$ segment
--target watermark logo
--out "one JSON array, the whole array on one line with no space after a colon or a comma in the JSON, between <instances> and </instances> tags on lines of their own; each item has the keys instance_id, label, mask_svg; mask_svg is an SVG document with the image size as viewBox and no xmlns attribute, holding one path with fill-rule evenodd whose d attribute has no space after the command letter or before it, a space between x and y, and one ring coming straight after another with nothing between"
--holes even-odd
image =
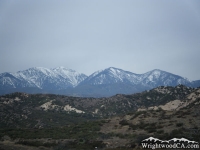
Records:
<instances>
[{"instance_id":1,"label":"watermark logo","mask_svg":"<svg viewBox=\"0 0 200 150\"><path fill-rule=\"evenodd\" d=\"M195 141L191 141L187 139L183 138L175 138L168 140L163 140L165 141L152 137L148 137L150 138L145 139L141 142L142 148L147 149L199 149L199 143Z\"/></svg>"}]
</instances>

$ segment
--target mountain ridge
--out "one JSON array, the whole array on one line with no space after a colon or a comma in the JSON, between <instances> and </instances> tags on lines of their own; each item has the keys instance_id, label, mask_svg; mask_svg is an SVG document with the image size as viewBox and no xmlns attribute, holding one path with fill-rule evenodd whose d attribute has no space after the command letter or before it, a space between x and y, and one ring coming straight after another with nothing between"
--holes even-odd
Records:
<instances>
[{"instance_id":1,"label":"mountain ridge","mask_svg":"<svg viewBox=\"0 0 200 150\"><path fill-rule=\"evenodd\" d=\"M142 74L138 74L128 71L123 70L118 68L112 67L97 71L88 76L82 73L79 73L74 70L65 68L61 66L56 68L50 69L42 67L35 67L13 73L6 72L0 74L0 94L5 94L13 92L41 93L47 93L68 95L79 96L94 97L98 97L111 96L117 94L130 94L147 90L160 86L175 86L181 84L191 87L196 87L200 86L200 80L191 81L178 75L173 74L159 69L155 69ZM36 90L32 90L33 87Z\"/></svg>"}]
</instances>

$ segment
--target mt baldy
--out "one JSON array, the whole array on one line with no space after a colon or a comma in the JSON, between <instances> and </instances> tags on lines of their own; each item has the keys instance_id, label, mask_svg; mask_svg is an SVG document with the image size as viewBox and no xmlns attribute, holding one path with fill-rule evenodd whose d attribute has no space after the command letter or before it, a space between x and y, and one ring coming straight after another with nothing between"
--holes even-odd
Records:
<instances>
[{"instance_id":1,"label":"mt baldy","mask_svg":"<svg viewBox=\"0 0 200 150\"><path fill-rule=\"evenodd\" d=\"M103 70L97 71L89 76L84 75L86 74L76 72L76 71L62 67L51 69L40 67L34 67L23 71L19 71L15 73L9 73L7 72L0 74L0 95L15 92L40 93L47 93L68 95L77 96L94 97L98 97L111 96L117 94L131 94L142 91L147 90L160 86L175 86L181 84L191 87L196 87L200 86L200 80L192 81L177 75L164 71L157 69L148 72L143 74L138 74L112 67Z\"/></svg>"}]
</instances>

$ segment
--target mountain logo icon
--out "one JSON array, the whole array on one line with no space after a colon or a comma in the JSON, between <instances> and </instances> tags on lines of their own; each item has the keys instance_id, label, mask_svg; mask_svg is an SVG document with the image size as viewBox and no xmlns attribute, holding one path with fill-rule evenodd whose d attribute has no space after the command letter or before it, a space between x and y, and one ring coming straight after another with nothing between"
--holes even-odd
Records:
<instances>
[{"instance_id":1,"label":"mountain logo icon","mask_svg":"<svg viewBox=\"0 0 200 150\"><path fill-rule=\"evenodd\" d=\"M193 141L191 141L185 138L175 138L168 140L164 140L164 141L157 138L151 137L148 138L143 140L142 142L159 142L163 143L176 142L183 142L192 143L196 143L196 144L199 142Z\"/></svg>"},{"instance_id":2,"label":"mountain logo icon","mask_svg":"<svg viewBox=\"0 0 200 150\"><path fill-rule=\"evenodd\" d=\"M142 147L146 149L190 149L188 148L198 149L200 148L199 145L199 143L195 141L191 141L185 138L175 138L168 140L161 140L157 138L152 137L148 137L150 138L144 139L141 143Z\"/></svg>"}]
</instances>

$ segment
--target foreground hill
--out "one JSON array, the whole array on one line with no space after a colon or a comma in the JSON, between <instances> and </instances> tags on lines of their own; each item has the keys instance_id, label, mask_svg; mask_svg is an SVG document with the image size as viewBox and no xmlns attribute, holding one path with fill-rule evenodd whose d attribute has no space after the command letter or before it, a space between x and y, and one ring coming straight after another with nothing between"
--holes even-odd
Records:
<instances>
[{"instance_id":1,"label":"foreground hill","mask_svg":"<svg viewBox=\"0 0 200 150\"><path fill-rule=\"evenodd\" d=\"M175 109L179 109L185 107L198 98L198 96L194 97L193 95L199 92L198 88L191 88L181 85L174 87L166 87L162 86L151 90L129 95L118 94L114 96L106 98L87 98L66 96L47 94L34 94L16 93L5 95L0 97L0 108L1 112L0 117L1 122L0 127L34 127L39 126L43 127L50 126L63 125L69 123L77 123L78 120L74 119L74 117L80 118L80 120L88 119L103 118L112 116L117 115L125 114L129 112L133 112L138 110L157 109L160 107L165 110ZM68 117L67 120L63 118Z\"/></svg>"},{"instance_id":2,"label":"foreground hill","mask_svg":"<svg viewBox=\"0 0 200 150\"><path fill-rule=\"evenodd\" d=\"M61 149L92 149L98 148L99 149L139 149L141 141L151 136L164 140L168 140L174 138L186 138L195 141L200 142L200 136L199 132L200 126L200 88L191 88L181 85L174 87L160 87L140 93L129 95L124 95L120 94L107 98L84 98L45 94L34 94L16 93L5 95L0 97L0 145L3 150L12 149L40 149L40 145L45 149L50 149L54 150Z\"/></svg>"},{"instance_id":3,"label":"foreground hill","mask_svg":"<svg viewBox=\"0 0 200 150\"><path fill-rule=\"evenodd\" d=\"M34 94L34 93L53 94L57 94L73 96L86 97L107 97L112 96L116 94L131 94L151 89L160 86L176 86L180 84L185 85L191 87L196 87L200 86L200 80L192 81L177 75L164 71L157 69L148 72L143 74L137 74L117 68L111 67L95 72L89 76L84 75L86 74L76 72L76 71L62 67L51 69L40 67L34 67L23 71L19 71L16 73L4 73L0 74L0 95L16 92L24 92Z\"/></svg>"},{"instance_id":4,"label":"foreground hill","mask_svg":"<svg viewBox=\"0 0 200 150\"><path fill-rule=\"evenodd\" d=\"M99 120L93 121L89 121L81 123L75 124L68 124L65 126L46 128L1 128L0 131L1 140L0 143L2 150L15 149L29 150L48 149L54 150L63 149L75 150L82 149L93 150L97 147L104 150L136 150L141 149L141 141L150 137L154 137L163 140L167 140L175 138L184 138L188 139L192 141L200 142L200 135L199 131L200 127L200 116L199 118L200 101L196 101L195 103L192 103L186 107L180 110L174 111L154 110L140 111L133 113L129 113L125 115L115 116L108 119Z\"/></svg>"}]
</instances>

